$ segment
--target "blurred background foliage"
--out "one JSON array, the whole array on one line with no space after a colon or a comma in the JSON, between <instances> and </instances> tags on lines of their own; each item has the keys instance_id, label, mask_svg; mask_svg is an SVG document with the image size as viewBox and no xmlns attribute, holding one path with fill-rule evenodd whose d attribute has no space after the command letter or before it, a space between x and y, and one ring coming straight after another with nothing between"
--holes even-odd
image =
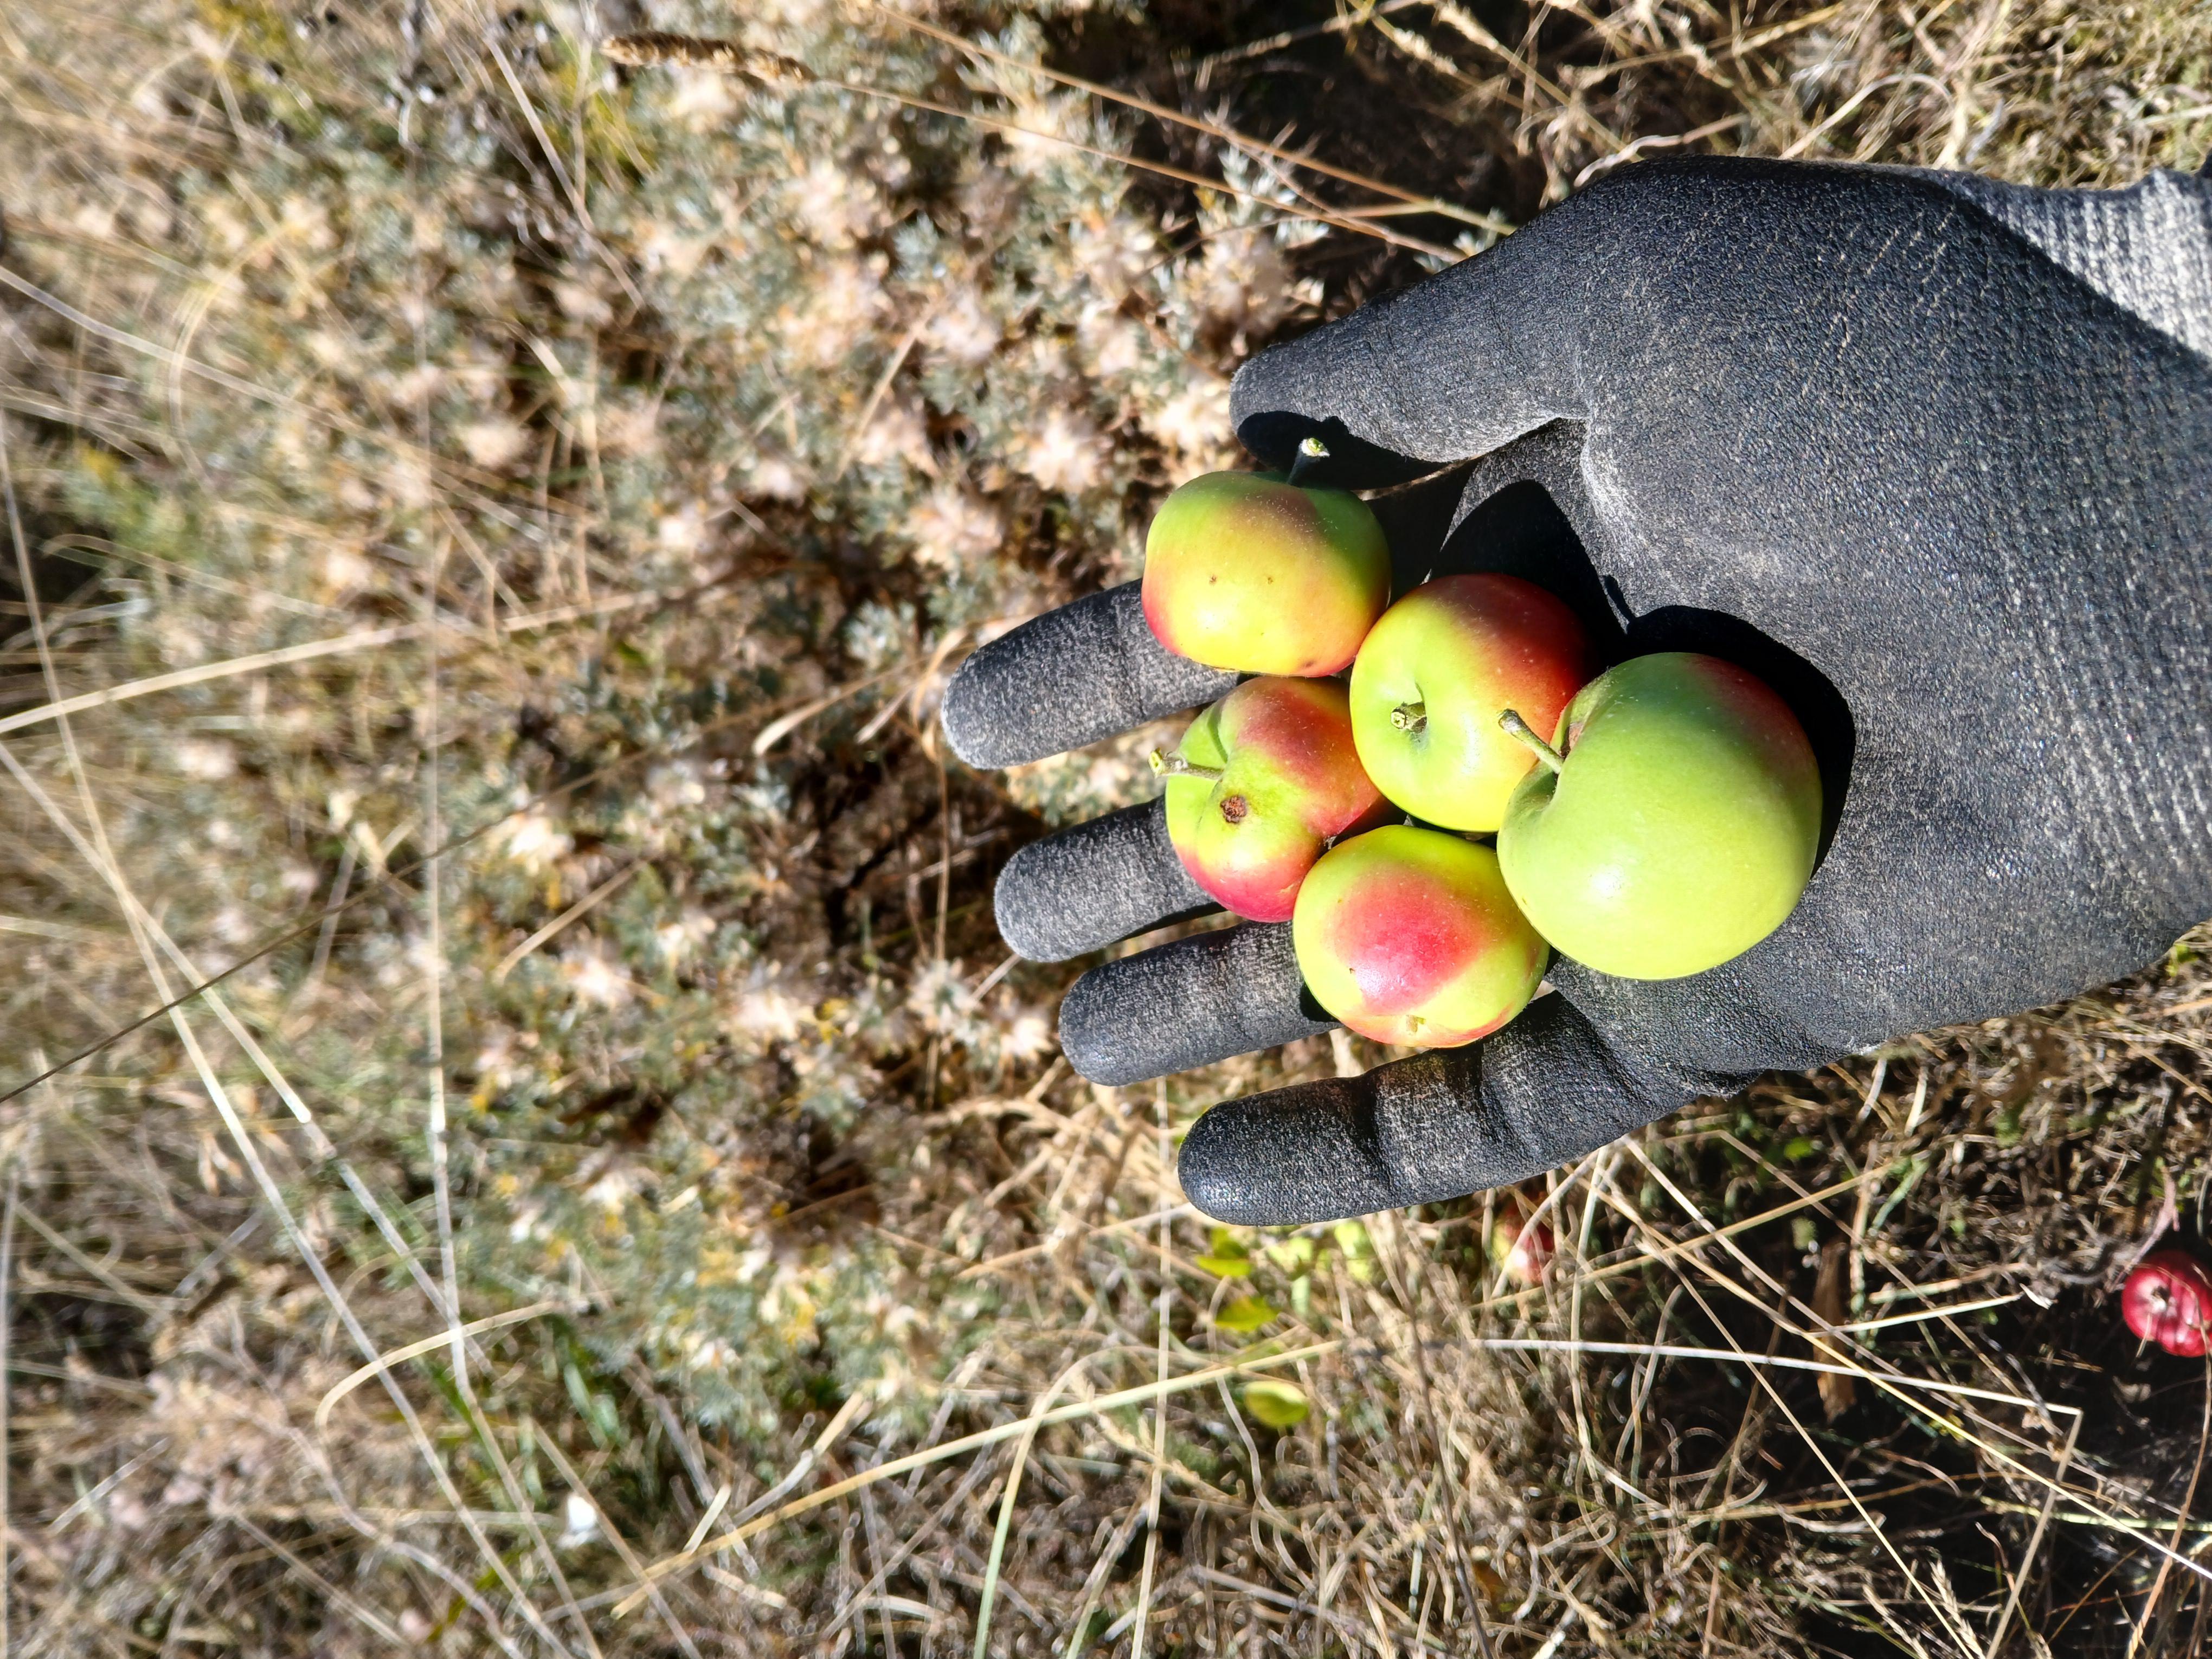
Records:
<instances>
[{"instance_id":1,"label":"blurred background foliage","mask_svg":"<svg viewBox=\"0 0 2212 1659\"><path fill-rule=\"evenodd\" d=\"M967 773L934 735L935 697L964 650L1046 606L1133 574L1150 508L1180 478L1234 461L1226 386L1252 351L1483 247L1602 169L1698 150L1972 167L2036 184L2115 184L2212 143L2212 20L2194 3L1777 3L945 5L155 0L125 10L28 0L0 15L0 477L9 501L0 826L13 1641L31 1653L907 1652L1002 1651L1951 1651L2033 1626L2065 1651L2193 1638L2197 1568L2128 1542L2191 1522L2195 1406L2111 1417L2055 1462L2079 1390L2180 1386L2110 1337L2112 1264L2201 1198L2205 1000L2192 957L2094 1004L1946 1036L1697 1110L1553 1181L1561 1261L1534 1291L1498 1283L1483 1255L1489 1200L1268 1237L1210 1228L1173 1187L1172 1139L1213 1099L1384 1057L1341 1037L1117 1094L1072 1077L1053 1036L1066 969L1012 963L989 919L995 868L1039 830L1140 795L1149 732L998 777ZM1933 1417L1875 1384L1833 1431L1804 1373L1771 1392L1650 1344L1789 1346L1766 1304L1846 1240L1850 1306L2001 1296L1850 1364L1917 1367L2004 1396ZM1006 1437L769 1526L779 1504L1031 1409L1294 1352L1273 1370ZM741 42L760 73L617 66L603 43L648 26ZM1681 1241L1820 1191L1745 1256ZM1888 1522L1837 1489L1846 1480L1932 1470ZM633 1595L646 1565L757 1517L751 1535ZM1480 1347L1599 1334L1644 1356ZM2041 1548L2041 1589L2009 1608L2014 1562Z\"/></svg>"}]
</instances>

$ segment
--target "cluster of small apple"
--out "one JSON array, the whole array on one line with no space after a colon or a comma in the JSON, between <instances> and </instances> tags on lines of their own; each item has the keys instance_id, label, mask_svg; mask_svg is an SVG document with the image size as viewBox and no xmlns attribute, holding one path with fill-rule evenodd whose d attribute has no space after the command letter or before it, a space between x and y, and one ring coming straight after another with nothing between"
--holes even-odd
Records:
<instances>
[{"instance_id":1,"label":"cluster of small apple","mask_svg":"<svg viewBox=\"0 0 2212 1659\"><path fill-rule=\"evenodd\" d=\"M1701 972L1747 951L1783 923L1813 870L1822 811L1819 772L1803 728L1779 696L1740 666L1680 651L1633 657L1601 672L1584 629L1561 600L1529 582L1499 574L1443 575L1389 603L1390 553L1374 513L1351 492L1301 484L1300 472L1327 452L1310 439L1291 474L1209 473L1173 491L1150 527L1141 592L1147 622L1164 647L1210 666L1253 675L1199 716L1172 752L1155 751L1172 844L1195 883L1233 913L1255 921L1291 921L1297 962L1314 998L1352 1030L1389 1043L1436 1048L1471 1042L1509 1022L1537 991L1552 948L1608 975L1659 980Z\"/></svg>"}]
</instances>

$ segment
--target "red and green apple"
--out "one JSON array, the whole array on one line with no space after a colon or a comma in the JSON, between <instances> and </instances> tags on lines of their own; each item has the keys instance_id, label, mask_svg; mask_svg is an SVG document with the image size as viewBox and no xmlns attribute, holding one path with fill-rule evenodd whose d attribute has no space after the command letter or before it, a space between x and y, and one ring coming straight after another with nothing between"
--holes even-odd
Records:
<instances>
[{"instance_id":1,"label":"red and green apple","mask_svg":"<svg viewBox=\"0 0 2212 1659\"><path fill-rule=\"evenodd\" d=\"M1604 974L1658 981L1699 973L1732 959L1770 935L1793 911L1814 870L1823 799L1816 761L1801 723L1768 685L1739 666L1700 653L1661 653L1620 663L1581 690L1553 724L1550 742L1516 709L1500 719L1538 761L1510 798L1496 842L1504 879L1522 912L1556 951Z\"/></svg>"},{"instance_id":2,"label":"red and green apple","mask_svg":"<svg viewBox=\"0 0 2212 1659\"><path fill-rule=\"evenodd\" d=\"M1535 1215L1536 1208L1519 1189L1508 1188L1497 1193L1486 1251L1490 1261L1512 1283L1525 1288L1540 1284L1555 1250L1555 1238L1551 1226Z\"/></svg>"},{"instance_id":3,"label":"red and green apple","mask_svg":"<svg viewBox=\"0 0 2212 1659\"><path fill-rule=\"evenodd\" d=\"M1352 1030L1380 1042L1422 1048L1456 1047L1487 1035L1511 1019L1535 994L1548 957L1545 944L1513 905L1492 849L1437 830L1389 825L1341 842L1316 862L1299 890L1292 920L1294 951L1307 987L1322 1006Z\"/></svg>"},{"instance_id":4,"label":"red and green apple","mask_svg":"<svg viewBox=\"0 0 2212 1659\"><path fill-rule=\"evenodd\" d=\"M1205 711L1189 728L1172 754L1154 750L1152 767L1164 776L1169 836L1184 868L1206 892L1238 915L1260 922L1290 921L1299 886L1331 839L1376 823L1389 808L1360 766L1352 736L1346 692L1340 682L1270 676L1247 681Z\"/></svg>"},{"instance_id":5,"label":"red and green apple","mask_svg":"<svg viewBox=\"0 0 2212 1659\"><path fill-rule=\"evenodd\" d=\"M1265 675L1326 677L1343 672L1388 602L1390 582L1389 552L1381 527L1364 501L1346 491L1304 486L1280 475L1222 471L1206 475L1179 486L1163 504L1148 532L1141 592L1144 612L1153 634L1169 651L1218 669Z\"/></svg>"},{"instance_id":6,"label":"red and green apple","mask_svg":"<svg viewBox=\"0 0 2212 1659\"><path fill-rule=\"evenodd\" d=\"M1350 680L1353 728L1362 761L1382 793L1414 817L1449 829L1484 834L1498 830L1512 792L1535 763L1530 751L1499 728L1500 716L1510 707L1547 730L1589 675L1589 651L1583 629L1563 602L1527 581L1497 573L1437 577L1406 594L1384 613L1359 649Z\"/></svg>"}]
</instances>

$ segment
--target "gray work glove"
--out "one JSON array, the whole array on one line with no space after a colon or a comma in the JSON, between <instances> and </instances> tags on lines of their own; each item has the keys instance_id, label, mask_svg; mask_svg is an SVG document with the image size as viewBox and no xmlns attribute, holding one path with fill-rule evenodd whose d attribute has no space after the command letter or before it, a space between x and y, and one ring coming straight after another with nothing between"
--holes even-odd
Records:
<instances>
[{"instance_id":1,"label":"gray work glove","mask_svg":"<svg viewBox=\"0 0 2212 1659\"><path fill-rule=\"evenodd\" d=\"M1187 1137L1180 1176L1201 1210L1240 1224L1299 1223L1458 1195L1556 1166L1702 1095L1733 1092L1765 1069L1807 1069L1908 1033L2045 1005L2139 969L2212 908L2212 185L2163 173L2119 192L2037 191L1958 174L1706 159L1641 165L1612 175L1479 257L1249 363L1236 380L1232 413L1244 446L1279 466L1309 433L1331 447L1330 483L1364 489L1431 478L1380 497L1401 589L1436 570L1506 568L1553 588L1620 655L1701 648L1748 666L1793 702L1820 753L1831 814L1826 853L1796 914L1751 952L1700 975L1661 983L1613 979L1557 959L1551 994L1482 1043L1217 1105ZM979 767L1031 760L1220 695L1231 679L1167 656L1146 633L1132 586L1076 602L976 652L947 692L944 722L956 752ZM1066 996L1061 1034L1071 1062L1092 1079L1126 1084L1329 1028L1300 988L1285 928L1243 925L1096 967ZM1156 802L1082 826L1018 853L998 887L1001 931L1024 956L1065 958L1207 906L1171 855Z\"/></svg>"}]
</instances>

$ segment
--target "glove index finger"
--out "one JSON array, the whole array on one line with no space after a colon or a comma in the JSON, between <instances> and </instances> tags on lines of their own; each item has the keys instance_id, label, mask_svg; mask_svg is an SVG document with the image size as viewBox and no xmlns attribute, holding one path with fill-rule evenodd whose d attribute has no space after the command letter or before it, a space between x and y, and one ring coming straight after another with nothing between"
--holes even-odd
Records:
<instances>
[{"instance_id":1,"label":"glove index finger","mask_svg":"<svg viewBox=\"0 0 2212 1659\"><path fill-rule=\"evenodd\" d=\"M1030 621L975 651L954 675L943 698L942 724L953 751L971 767L991 769L1019 764L1079 748L1170 714L1212 702L1235 687L1238 677L1170 653L1153 635L1143 616L1140 584L1133 582L1085 597Z\"/></svg>"}]
</instances>

